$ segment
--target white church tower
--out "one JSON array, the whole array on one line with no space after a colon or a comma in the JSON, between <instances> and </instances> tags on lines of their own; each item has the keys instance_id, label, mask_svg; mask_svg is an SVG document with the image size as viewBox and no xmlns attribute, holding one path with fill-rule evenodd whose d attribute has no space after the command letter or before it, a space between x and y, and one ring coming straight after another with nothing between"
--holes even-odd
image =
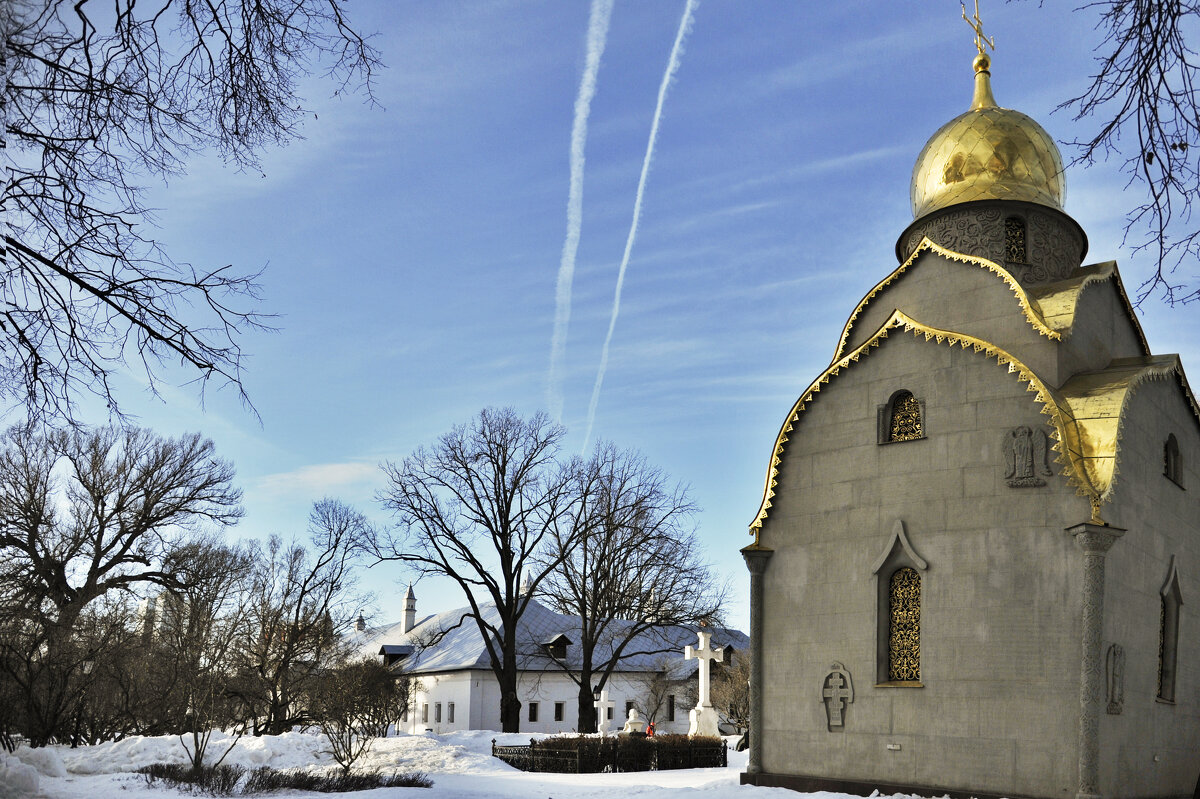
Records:
<instances>
[{"instance_id":1,"label":"white church tower","mask_svg":"<svg viewBox=\"0 0 1200 799\"><path fill-rule=\"evenodd\" d=\"M410 582L404 596L404 611L401 634L409 633L416 625L416 597Z\"/></svg>"}]
</instances>

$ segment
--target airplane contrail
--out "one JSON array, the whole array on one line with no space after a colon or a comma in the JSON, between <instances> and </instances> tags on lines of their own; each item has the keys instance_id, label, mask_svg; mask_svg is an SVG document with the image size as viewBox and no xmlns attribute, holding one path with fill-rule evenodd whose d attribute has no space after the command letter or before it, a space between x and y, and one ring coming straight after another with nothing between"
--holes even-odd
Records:
<instances>
[{"instance_id":1,"label":"airplane contrail","mask_svg":"<svg viewBox=\"0 0 1200 799\"><path fill-rule=\"evenodd\" d=\"M683 14L660 86L647 147L637 188L632 220L621 264L619 269L609 327L603 346L600 363L589 406L582 450L586 451L591 436L601 389L607 366L610 347L619 311L623 283L640 218L645 186L658 132L662 110L669 85L678 68L684 40L691 27L698 0L687 0Z\"/></svg>"},{"instance_id":2,"label":"airplane contrail","mask_svg":"<svg viewBox=\"0 0 1200 799\"><path fill-rule=\"evenodd\" d=\"M561 421L563 408L562 367L564 358L571 307L572 284L582 225L582 202L586 137L591 102L596 90L598 72L607 37L614 0L592 0L586 43L587 51L585 66L574 108L574 119L571 136L569 193L567 207L567 230L562 252L556 287L556 302L547 390L548 402L552 417Z\"/></svg>"}]
</instances>

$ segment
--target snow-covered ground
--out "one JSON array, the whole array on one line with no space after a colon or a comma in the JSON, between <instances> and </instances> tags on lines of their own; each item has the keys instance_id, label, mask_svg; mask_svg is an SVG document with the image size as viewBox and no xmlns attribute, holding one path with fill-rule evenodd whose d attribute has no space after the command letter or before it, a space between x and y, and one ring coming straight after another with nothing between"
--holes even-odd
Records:
<instances>
[{"instance_id":1,"label":"snow-covered ground","mask_svg":"<svg viewBox=\"0 0 1200 799\"><path fill-rule=\"evenodd\" d=\"M503 744L527 744L529 735L475 731L433 735L404 735L376 740L371 750L355 764L355 770L378 770L384 773L421 771L434 780L433 788L393 788L347 794L324 795L298 791L284 792L273 796L341 797L363 799L480 799L487 796L517 799L667 799L680 796L689 799L798 799L801 795L787 790L739 786L739 775L745 768L746 754L730 750L728 768L608 774L564 775L523 773L490 756L492 738ZM12 756L0 752L0 799L170 799L181 794L167 788L149 785L134 770L155 762L187 762L177 737L133 737L117 742L82 748L50 747L33 750L21 748ZM255 768L326 770L336 767L320 733L292 733L283 736L242 737L224 762ZM222 752L231 740L215 733L209 752ZM843 794L821 793L804 795L813 799L842 799Z\"/></svg>"}]
</instances>

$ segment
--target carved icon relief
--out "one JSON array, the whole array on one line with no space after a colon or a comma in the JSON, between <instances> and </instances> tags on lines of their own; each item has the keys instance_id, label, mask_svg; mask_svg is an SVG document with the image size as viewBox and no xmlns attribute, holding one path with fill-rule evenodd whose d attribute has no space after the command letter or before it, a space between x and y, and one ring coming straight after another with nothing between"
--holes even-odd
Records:
<instances>
[{"instance_id":1,"label":"carved icon relief","mask_svg":"<svg viewBox=\"0 0 1200 799\"><path fill-rule=\"evenodd\" d=\"M1038 427L1019 426L1011 430L1006 434L1003 448L1005 460L1007 484L1011 487L1034 487L1046 485L1044 478L1053 474L1047 459L1048 449L1046 432Z\"/></svg>"},{"instance_id":2,"label":"carved icon relief","mask_svg":"<svg viewBox=\"0 0 1200 799\"><path fill-rule=\"evenodd\" d=\"M1109 648L1107 655L1108 696L1107 713L1113 715L1120 715L1123 710L1123 697L1124 689L1123 685L1125 656L1123 648L1120 644L1113 643Z\"/></svg>"},{"instance_id":3,"label":"carved icon relief","mask_svg":"<svg viewBox=\"0 0 1200 799\"><path fill-rule=\"evenodd\" d=\"M854 699L854 694L851 676L841 663L831 663L831 670L825 677L822 687L821 700L825 705L827 717L827 728L831 732L844 730L845 713L848 706Z\"/></svg>"}]
</instances>

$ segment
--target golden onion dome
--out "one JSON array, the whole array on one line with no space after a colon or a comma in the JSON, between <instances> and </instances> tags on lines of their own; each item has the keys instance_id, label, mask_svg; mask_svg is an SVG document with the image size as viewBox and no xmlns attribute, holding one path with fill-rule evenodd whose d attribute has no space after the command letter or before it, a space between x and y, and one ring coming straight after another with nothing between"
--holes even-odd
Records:
<instances>
[{"instance_id":1,"label":"golden onion dome","mask_svg":"<svg viewBox=\"0 0 1200 799\"><path fill-rule=\"evenodd\" d=\"M927 142L916 161L911 186L911 197L914 219L954 204L987 199L1019 200L1048 206L1062 211L1065 192L1064 170L1061 156L1054 142L1042 127L1025 114L997 106L990 87L989 57L981 52L975 59L975 89L971 108L941 127Z\"/></svg>"}]
</instances>

